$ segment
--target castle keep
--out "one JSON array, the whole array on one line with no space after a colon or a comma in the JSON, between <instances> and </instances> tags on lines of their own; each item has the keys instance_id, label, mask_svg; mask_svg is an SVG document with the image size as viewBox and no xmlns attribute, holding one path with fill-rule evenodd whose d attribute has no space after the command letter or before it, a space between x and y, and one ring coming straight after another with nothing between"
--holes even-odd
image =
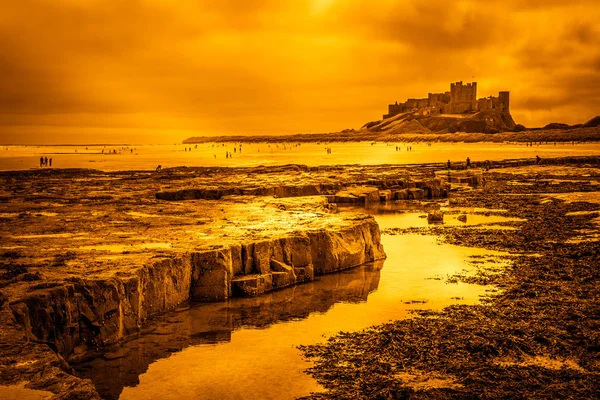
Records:
<instances>
[{"instance_id":1,"label":"castle keep","mask_svg":"<svg viewBox=\"0 0 600 400\"><path fill-rule=\"evenodd\" d=\"M403 103L390 104L388 107L388 113L383 116L384 119L389 118L402 113L411 112L415 112L423 115L446 114L458 114L469 113L493 109L498 111L509 112L509 91L501 91L497 97L491 96L483 98L477 99L477 83L475 82L464 84L461 82L451 83L449 92L441 93L429 93L427 98L415 99L409 99Z\"/></svg>"}]
</instances>

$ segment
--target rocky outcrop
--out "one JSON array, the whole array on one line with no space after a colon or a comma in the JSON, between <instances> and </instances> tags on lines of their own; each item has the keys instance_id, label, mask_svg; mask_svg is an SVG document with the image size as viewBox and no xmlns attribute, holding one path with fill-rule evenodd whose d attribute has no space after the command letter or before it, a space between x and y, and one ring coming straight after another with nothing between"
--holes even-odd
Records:
<instances>
[{"instance_id":1,"label":"rocky outcrop","mask_svg":"<svg viewBox=\"0 0 600 400\"><path fill-rule=\"evenodd\" d=\"M192 281L191 298L197 301L212 301L223 300L232 296L255 296L294 284L312 281L315 275L321 275L346 269L372 261L385 258L385 254L381 245L379 227L371 219L357 222L355 226L337 231L321 230L304 232L285 237L205 252L192 254Z\"/></svg>"},{"instance_id":2,"label":"rocky outcrop","mask_svg":"<svg viewBox=\"0 0 600 400\"><path fill-rule=\"evenodd\" d=\"M139 269L107 278L74 278L54 287L42 287L11 303L10 307L18 324L23 326L28 340L47 344L64 358L77 359L103 349L138 332L146 319L170 309L190 299L197 301L221 301L233 296L254 296L299 283L312 281L315 276L330 273L385 258L378 226L372 217L357 217L354 224L335 230L322 229L302 232L257 242L242 243L226 247L159 258Z\"/></svg>"},{"instance_id":3,"label":"rocky outcrop","mask_svg":"<svg viewBox=\"0 0 600 400\"><path fill-rule=\"evenodd\" d=\"M192 269L190 260L184 257L174 257L161 259L129 273L107 278L87 279L83 278L72 278L68 281L50 288L42 287L29 293L18 300L11 303L10 307L18 323L23 326L28 340L46 343L59 354L66 358L77 358L101 350L105 347L138 332L147 318L170 309L189 299Z\"/></svg>"},{"instance_id":4,"label":"rocky outcrop","mask_svg":"<svg viewBox=\"0 0 600 400\"><path fill-rule=\"evenodd\" d=\"M0 320L2 324L0 331L0 381L3 385L0 389L0 395L10 393L11 387L18 387L27 382L26 388L30 390L43 391L40 396L34 398L47 398L48 392L54 393L54 398L65 399L101 400L92 382L88 379L81 379L73 375L71 367L62 357L45 344L32 341L27 342L23 328L17 323L7 304L0 309ZM38 393L32 391L32 396Z\"/></svg>"},{"instance_id":5,"label":"rocky outcrop","mask_svg":"<svg viewBox=\"0 0 600 400\"><path fill-rule=\"evenodd\" d=\"M212 200L220 199L225 196L236 195L271 196L279 198L295 197L319 195L325 195L330 203L355 204L362 204L382 202L393 200L401 200L446 197L448 188L443 186L440 180L435 178L423 179L395 179L369 180L343 185L327 185L321 184L296 186L292 185L268 187L240 188L183 189L159 191L155 195L158 200L176 201L201 199ZM406 197L395 195L394 192L407 188L417 188L423 190L423 195L419 197Z\"/></svg>"}]
</instances>

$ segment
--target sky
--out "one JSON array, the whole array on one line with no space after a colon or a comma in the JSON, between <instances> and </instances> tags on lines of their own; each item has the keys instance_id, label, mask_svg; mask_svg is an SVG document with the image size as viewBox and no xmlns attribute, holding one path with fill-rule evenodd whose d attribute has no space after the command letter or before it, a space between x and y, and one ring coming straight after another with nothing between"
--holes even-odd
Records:
<instances>
[{"instance_id":1,"label":"sky","mask_svg":"<svg viewBox=\"0 0 600 400\"><path fill-rule=\"evenodd\" d=\"M0 143L175 143L191 136L205 135L319 133L361 127L364 123L382 118L389 103L449 90L450 81L478 81L478 97L495 95L501 90L511 91L511 112L516 122L529 126L542 126L550 122L580 123L600 114L600 5L599 1L517 0L456 1L442 0L297 0L178 0L0 0Z\"/></svg>"}]
</instances>

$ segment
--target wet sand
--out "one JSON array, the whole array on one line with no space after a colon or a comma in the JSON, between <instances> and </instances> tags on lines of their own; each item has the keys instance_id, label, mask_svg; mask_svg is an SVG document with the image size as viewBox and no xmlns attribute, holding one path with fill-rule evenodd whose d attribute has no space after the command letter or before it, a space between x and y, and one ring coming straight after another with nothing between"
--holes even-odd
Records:
<instances>
[{"instance_id":1,"label":"wet sand","mask_svg":"<svg viewBox=\"0 0 600 400\"><path fill-rule=\"evenodd\" d=\"M463 165L468 156L474 163L507 159L535 159L536 154L543 158L595 155L600 154L600 142L583 143L571 142L544 142L529 146L527 142L472 143L404 142L399 138L392 139L388 142L372 142L366 141L346 143L284 143L280 142L234 143L203 143L195 145L177 145L87 146L41 146L16 146L0 147L0 170L48 169L50 167L39 167L40 156L53 158L53 168L88 168L106 171L141 170L155 169L159 164L163 167L255 167L261 165L270 166L290 164L300 164L313 166L400 164L445 163L449 160L456 166ZM232 153L228 159L225 153ZM111 149L118 153L110 154Z\"/></svg>"}]
</instances>

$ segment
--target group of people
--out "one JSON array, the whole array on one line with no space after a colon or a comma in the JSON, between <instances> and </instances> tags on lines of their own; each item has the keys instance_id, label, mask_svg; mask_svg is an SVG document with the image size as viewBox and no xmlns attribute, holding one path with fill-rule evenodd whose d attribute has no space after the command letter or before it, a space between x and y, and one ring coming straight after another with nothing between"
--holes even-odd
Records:
<instances>
[{"instance_id":1,"label":"group of people","mask_svg":"<svg viewBox=\"0 0 600 400\"><path fill-rule=\"evenodd\" d=\"M41 156L40 159L40 167L48 166L51 167L52 165L52 158L45 157Z\"/></svg>"}]
</instances>

